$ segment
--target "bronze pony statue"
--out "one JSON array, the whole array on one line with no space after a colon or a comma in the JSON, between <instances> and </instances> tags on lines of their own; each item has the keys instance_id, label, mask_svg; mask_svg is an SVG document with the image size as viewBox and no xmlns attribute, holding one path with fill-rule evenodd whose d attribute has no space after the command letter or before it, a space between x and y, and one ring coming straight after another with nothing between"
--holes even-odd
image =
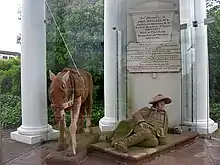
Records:
<instances>
[{"instance_id":1,"label":"bronze pony statue","mask_svg":"<svg viewBox=\"0 0 220 165\"><path fill-rule=\"evenodd\" d=\"M76 135L77 131L83 131L84 123L84 117L86 117L86 127L85 132L92 133L91 124L91 119L93 99L92 100L93 94L92 96L93 90L93 80L91 74L85 70L81 69L75 69L65 68L60 72L56 75L49 70L49 75L51 82L49 89L49 97L51 102L51 106L54 111L55 120L59 123L59 127L60 133L58 142L57 151L64 151L67 147L65 136L66 129L65 114L65 110L69 110L71 115L71 123L69 129L71 136L69 143L70 144L65 155L69 157L76 155L76 150L77 146L76 141Z\"/></svg>"}]
</instances>

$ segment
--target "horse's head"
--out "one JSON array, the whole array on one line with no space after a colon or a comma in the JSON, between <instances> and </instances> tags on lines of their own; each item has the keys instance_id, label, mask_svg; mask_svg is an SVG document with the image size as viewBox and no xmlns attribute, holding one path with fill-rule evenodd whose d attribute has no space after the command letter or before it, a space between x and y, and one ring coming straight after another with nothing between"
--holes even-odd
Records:
<instances>
[{"instance_id":1,"label":"horse's head","mask_svg":"<svg viewBox=\"0 0 220 165\"><path fill-rule=\"evenodd\" d=\"M55 120L58 121L62 120L63 118L63 112L64 108L63 104L65 103L66 99L66 87L67 81L69 77L69 71L64 74L64 75L61 73L59 73L56 75L50 71L49 70L49 75L51 82L51 84L49 88L49 97L52 104L51 105L54 111Z\"/></svg>"}]
</instances>

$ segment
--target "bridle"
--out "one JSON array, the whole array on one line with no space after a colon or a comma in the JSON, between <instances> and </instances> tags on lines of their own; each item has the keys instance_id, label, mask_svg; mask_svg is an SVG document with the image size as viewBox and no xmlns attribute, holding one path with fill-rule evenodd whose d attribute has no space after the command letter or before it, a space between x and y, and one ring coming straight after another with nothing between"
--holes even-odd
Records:
<instances>
[{"instance_id":1,"label":"bridle","mask_svg":"<svg viewBox=\"0 0 220 165\"><path fill-rule=\"evenodd\" d=\"M63 111L67 108L72 107L74 104L74 98L70 99L72 100L66 102L62 104L52 104L54 103L50 104L50 106L53 110L55 112L59 112ZM50 97L50 91L49 93L49 99L52 103L51 95ZM58 115L55 115L55 120L57 116Z\"/></svg>"}]
</instances>

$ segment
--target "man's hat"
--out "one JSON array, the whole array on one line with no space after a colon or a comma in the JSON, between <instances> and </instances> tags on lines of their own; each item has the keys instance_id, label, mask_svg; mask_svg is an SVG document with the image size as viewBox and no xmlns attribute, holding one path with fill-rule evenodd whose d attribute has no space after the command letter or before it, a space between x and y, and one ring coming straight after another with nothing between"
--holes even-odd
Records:
<instances>
[{"instance_id":1,"label":"man's hat","mask_svg":"<svg viewBox=\"0 0 220 165\"><path fill-rule=\"evenodd\" d=\"M153 99L148 103L150 104L154 104L158 102L163 100L164 102L165 100L165 104L170 104L172 102L171 98L167 97L162 94L158 94L157 96L153 97Z\"/></svg>"}]
</instances>

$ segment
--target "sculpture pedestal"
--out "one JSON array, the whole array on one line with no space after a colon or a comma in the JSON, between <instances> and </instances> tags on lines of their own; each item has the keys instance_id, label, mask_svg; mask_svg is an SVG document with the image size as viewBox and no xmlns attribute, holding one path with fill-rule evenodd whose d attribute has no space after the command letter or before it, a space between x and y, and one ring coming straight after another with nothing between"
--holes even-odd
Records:
<instances>
[{"instance_id":1,"label":"sculpture pedestal","mask_svg":"<svg viewBox=\"0 0 220 165\"><path fill-rule=\"evenodd\" d=\"M45 164L48 165L62 165L60 164L65 165L79 165L84 159L85 161L85 159L87 155L87 149L85 149L77 153L77 155L72 157L65 157L65 153L64 151L59 153L50 153L45 159Z\"/></svg>"},{"instance_id":2,"label":"sculpture pedestal","mask_svg":"<svg viewBox=\"0 0 220 165\"><path fill-rule=\"evenodd\" d=\"M100 157L110 160L112 163L119 164L138 165L142 165L152 160L156 157L164 153L166 153L174 149L185 146L187 144L193 143L196 138L198 135L197 133L189 132L184 132L180 135L168 134L167 137L167 145L161 145L155 148L130 147L127 153L121 153L116 150L112 148L110 144L104 141L96 143L91 145L91 151L90 151L93 156Z\"/></svg>"}]
</instances>

